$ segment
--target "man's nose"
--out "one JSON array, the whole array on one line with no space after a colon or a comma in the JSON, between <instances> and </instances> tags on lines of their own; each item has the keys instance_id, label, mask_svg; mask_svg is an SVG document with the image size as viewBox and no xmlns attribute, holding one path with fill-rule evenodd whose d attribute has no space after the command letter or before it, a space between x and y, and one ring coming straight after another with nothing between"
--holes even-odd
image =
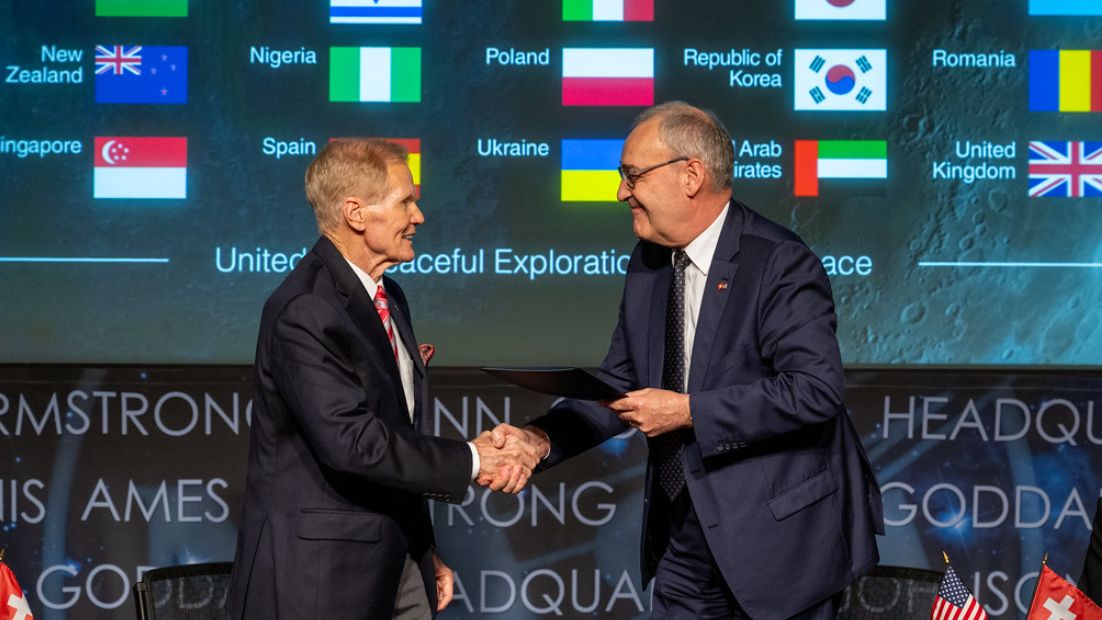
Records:
<instances>
[{"instance_id":1,"label":"man's nose","mask_svg":"<svg viewBox=\"0 0 1102 620\"><path fill-rule=\"evenodd\" d=\"M626 181L623 179L621 179L617 190L616 196L617 200L623 202L627 200L631 195L632 191L627 185Z\"/></svg>"}]
</instances>

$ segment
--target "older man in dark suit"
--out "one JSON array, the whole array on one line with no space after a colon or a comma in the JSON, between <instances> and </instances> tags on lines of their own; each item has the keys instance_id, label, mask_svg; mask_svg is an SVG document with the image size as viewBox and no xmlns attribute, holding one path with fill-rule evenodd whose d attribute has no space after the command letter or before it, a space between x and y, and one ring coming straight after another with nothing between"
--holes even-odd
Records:
<instances>
[{"instance_id":1,"label":"older man in dark suit","mask_svg":"<svg viewBox=\"0 0 1102 620\"><path fill-rule=\"evenodd\" d=\"M602 405L566 400L524 429L495 428L495 442L521 436L547 456L542 468L552 466L632 427L647 435L649 447L642 540L642 572L645 582L653 576L655 618L832 618L837 597L849 583L878 563L874 533L884 531L879 490L843 402L844 382L831 289L819 260L796 235L731 198L733 150L730 135L714 115L679 101L644 111L623 145L618 198L630 206L635 234L641 239L630 260L618 321L599 376L627 395Z\"/></svg>"},{"instance_id":2,"label":"older man in dark suit","mask_svg":"<svg viewBox=\"0 0 1102 620\"><path fill-rule=\"evenodd\" d=\"M434 437L421 431L428 400L425 364L413 332L407 301L399 285L382 274L389 267L414 258L413 237L424 218L417 204L405 150L382 140L335 141L326 146L306 172L306 188L322 237L264 305L256 356L256 388L245 502L232 578L230 608L235 618L263 620L430 618L452 599L453 575L436 554L426 498L458 503L474 477L498 490L519 491L537 457L516 443L496 451L485 434L471 443Z\"/></svg>"}]
</instances>

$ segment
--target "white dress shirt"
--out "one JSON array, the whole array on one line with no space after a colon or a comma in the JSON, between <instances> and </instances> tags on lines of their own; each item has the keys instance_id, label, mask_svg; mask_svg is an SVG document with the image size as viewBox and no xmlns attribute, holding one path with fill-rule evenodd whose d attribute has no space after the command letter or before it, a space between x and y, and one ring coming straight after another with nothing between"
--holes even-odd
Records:
<instances>
[{"instance_id":1,"label":"white dress shirt","mask_svg":"<svg viewBox=\"0 0 1102 620\"><path fill-rule=\"evenodd\" d=\"M684 350L684 384L687 389L696 328L709 270L729 208L729 201L716 219L696 238L683 248L690 261L685 272Z\"/></svg>"}]
</instances>

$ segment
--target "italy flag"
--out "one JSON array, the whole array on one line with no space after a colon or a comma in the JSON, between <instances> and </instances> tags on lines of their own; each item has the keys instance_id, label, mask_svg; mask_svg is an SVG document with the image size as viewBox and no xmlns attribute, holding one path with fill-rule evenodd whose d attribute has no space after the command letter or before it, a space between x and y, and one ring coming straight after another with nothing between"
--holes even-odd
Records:
<instances>
[{"instance_id":1,"label":"italy flag","mask_svg":"<svg viewBox=\"0 0 1102 620\"><path fill-rule=\"evenodd\" d=\"M421 102L421 47L330 47L330 75L329 102Z\"/></svg>"},{"instance_id":2,"label":"italy flag","mask_svg":"<svg viewBox=\"0 0 1102 620\"><path fill-rule=\"evenodd\" d=\"M620 22L627 21L650 22L654 20L653 0L563 0L563 21L601 21Z\"/></svg>"}]
</instances>

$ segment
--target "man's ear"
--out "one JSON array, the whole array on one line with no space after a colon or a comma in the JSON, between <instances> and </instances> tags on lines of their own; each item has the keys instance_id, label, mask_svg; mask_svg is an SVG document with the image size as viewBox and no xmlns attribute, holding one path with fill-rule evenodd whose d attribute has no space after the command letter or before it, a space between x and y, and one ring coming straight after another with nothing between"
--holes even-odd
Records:
<instances>
[{"instance_id":1,"label":"man's ear","mask_svg":"<svg viewBox=\"0 0 1102 620\"><path fill-rule=\"evenodd\" d=\"M682 177L683 183L683 187L687 197L691 198L696 196L704 186L707 176L707 171L702 162L697 159L691 159L686 162L685 171Z\"/></svg>"},{"instance_id":2,"label":"man's ear","mask_svg":"<svg viewBox=\"0 0 1102 620\"><path fill-rule=\"evenodd\" d=\"M365 208L363 204L359 199L352 197L346 197L342 203L340 209L343 219L347 226L358 232L362 232L365 228Z\"/></svg>"}]
</instances>

